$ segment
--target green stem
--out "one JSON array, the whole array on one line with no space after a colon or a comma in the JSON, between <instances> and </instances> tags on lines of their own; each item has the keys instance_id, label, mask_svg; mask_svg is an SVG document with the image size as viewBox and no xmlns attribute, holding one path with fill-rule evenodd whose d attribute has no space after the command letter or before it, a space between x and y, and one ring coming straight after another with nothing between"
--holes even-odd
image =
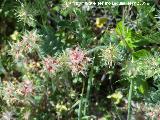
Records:
<instances>
[{"instance_id":1,"label":"green stem","mask_svg":"<svg viewBox=\"0 0 160 120\"><path fill-rule=\"evenodd\" d=\"M131 120L131 102L133 89L133 80L131 79L129 92L128 101L128 111L127 120Z\"/></svg>"},{"instance_id":2,"label":"green stem","mask_svg":"<svg viewBox=\"0 0 160 120\"><path fill-rule=\"evenodd\" d=\"M90 90L91 88L93 75L93 67L92 67L90 72L88 82L87 91L85 104L84 111L84 115L86 115L87 110L88 112L89 102Z\"/></svg>"},{"instance_id":3,"label":"green stem","mask_svg":"<svg viewBox=\"0 0 160 120\"><path fill-rule=\"evenodd\" d=\"M78 116L78 120L81 120L81 116L82 104L83 97L81 96L79 105Z\"/></svg>"},{"instance_id":4,"label":"green stem","mask_svg":"<svg viewBox=\"0 0 160 120\"><path fill-rule=\"evenodd\" d=\"M81 120L82 107L83 96L85 83L84 82L83 80L83 86L80 100L78 113L78 120Z\"/></svg>"}]
</instances>

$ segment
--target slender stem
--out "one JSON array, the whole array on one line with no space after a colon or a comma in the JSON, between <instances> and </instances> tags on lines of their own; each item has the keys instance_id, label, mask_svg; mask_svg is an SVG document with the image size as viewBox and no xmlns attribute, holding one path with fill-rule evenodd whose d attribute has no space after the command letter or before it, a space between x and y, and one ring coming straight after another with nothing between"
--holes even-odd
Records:
<instances>
[{"instance_id":1,"label":"slender stem","mask_svg":"<svg viewBox=\"0 0 160 120\"><path fill-rule=\"evenodd\" d=\"M79 105L78 116L78 120L81 120L81 113L82 105L82 101L83 97L81 96Z\"/></svg>"},{"instance_id":2,"label":"slender stem","mask_svg":"<svg viewBox=\"0 0 160 120\"><path fill-rule=\"evenodd\" d=\"M88 82L87 91L85 104L84 111L84 115L86 115L87 110L88 112L89 105L89 101L90 91L92 83L93 73L93 67L92 67L90 72Z\"/></svg>"},{"instance_id":3,"label":"slender stem","mask_svg":"<svg viewBox=\"0 0 160 120\"><path fill-rule=\"evenodd\" d=\"M78 120L81 120L82 107L83 96L85 84L84 80L83 82L83 86L80 100L78 113Z\"/></svg>"},{"instance_id":4,"label":"slender stem","mask_svg":"<svg viewBox=\"0 0 160 120\"><path fill-rule=\"evenodd\" d=\"M133 89L133 79L131 79L130 82L130 86L128 100L128 111L127 120L131 120L131 102Z\"/></svg>"},{"instance_id":5,"label":"slender stem","mask_svg":"<svg viewBox=\"0 0 160 120\"><path fill-rule=\"evenodd\" d=\"M133 86L133 79L130 79L130 85L128 99L128 111L127 120L131 120L131 102L132 98ZM124 27L125 15L126 10L127 9L123 8L123 12L122 25L123 26L122 29L122 35L124 38L124 40L123 40L126 45L132 54L134 51L134 49L129 46L127 41L125 39L126 36L125 35ZM132 58L132 60L133 60L133 59Z\"/></svg>"}]
</instances>

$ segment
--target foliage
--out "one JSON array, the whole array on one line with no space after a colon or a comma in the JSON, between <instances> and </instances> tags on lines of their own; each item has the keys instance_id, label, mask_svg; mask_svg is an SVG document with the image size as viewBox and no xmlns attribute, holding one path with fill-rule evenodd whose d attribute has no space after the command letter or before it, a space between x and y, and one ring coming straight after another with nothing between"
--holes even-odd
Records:
<instances>
[{"instance_id":1,"label":"foliage","mask_svg":"<svg viewBox=\"0 0 160 120\"><path fill-rule=\"evenodd\" d=\"M95 119L110 120L117 119L121 120L142 119L159 119L160 113L159 107L160 75L160 17L159 4L155 1L138 1L149 3L144 5L115 5L93 6L87 5L87 2L78 6L74 4L65 4L72 1L67 0L17 0L13 1L7 0L0 1L0 100L1 104L0 109L0 118L3 120L17 119L18 120L47 120L45 119L54 120L90 120Z\"/></svg>"}]
</instances>

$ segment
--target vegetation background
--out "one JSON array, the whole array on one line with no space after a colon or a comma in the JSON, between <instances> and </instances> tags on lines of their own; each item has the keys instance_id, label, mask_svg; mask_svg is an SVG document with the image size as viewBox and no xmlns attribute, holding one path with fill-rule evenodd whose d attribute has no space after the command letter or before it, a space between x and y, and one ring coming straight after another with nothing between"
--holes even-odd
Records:
<instances>
[{"instance_id":1,"label":"vegetation background","mask_svg":"<svg viewBox=\"0 0 160 120\"><path fill-rule=\"evenodd\" d=\"M160 4L159 0L112 1L108 0L100 1L86 0L81 4L82 1L62 0L0 0L0 120L54 120L103 120L160 120L160 29ZM106 2L107 5L98 5L98 2ZM118 3L118 6L112 3ZM137 2L132 4L129 2Z\"/></svg>"}]
</instances>

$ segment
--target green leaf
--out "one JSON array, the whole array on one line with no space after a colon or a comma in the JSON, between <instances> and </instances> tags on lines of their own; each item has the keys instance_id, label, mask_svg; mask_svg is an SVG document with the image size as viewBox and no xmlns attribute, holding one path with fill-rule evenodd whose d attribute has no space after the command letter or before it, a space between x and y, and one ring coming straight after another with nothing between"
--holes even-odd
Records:
<instances>
[{"instance_id":1,"label":"green leaf","mask_svg":"<svg viewBox=\"0 0 160 120\"><path fill-rule=\"evenodd\" d=\"M138 88L139 92L143 94L145 94L146 93L148 89L148 85L146 81L143 80L142 79Z\"/></svg>"},{"instance_id":2,"label":"green leaf","mask_svg":"<svg viewBox=\"0 0 160 120\"><path fill-rule=\"evenodd\" d=\"M148 84L146 80L143 76L137 76L136 80L135 78L134 81L135 84L134 84L137 89L136 90L142 94L146 94L148 89Z\"/></svg>"},{"instance_id":3,"label":"green leaf","mask_svg":"<svg viewBox=\"0 0 160 120\"><path fill-rule=\"evenodd\" d=\"M116 29L116 33L120 36L121 40L120 45L123 46L129 47L129 49L132 49L136 47L132 38L131 30L125 26L124 25L122 21L121 21L117 24Z\"/></svg>"},{"instance_id":4,"label":"green leaf","mask_svg":"<svg viewBox=\"0 0 160 120\"><path fill-rule=\"evenodd\" d=\"M135 36L133 38L135 42L135 45L140 46L147 45L151 43L152 44L160 44L160 32L157 32L153 33L143 36L140 34L136 34L132 35Z\"/></svg>"},{"instance_id":5,"label":"green leaf","mask_svg":"<svg viewBox=\"0 0 160 120\"><path fill-rule=\"evenodd\" d=\"M155 32L157 33L150 34L145 36L144 39L150 43L160 44L160 32Z\"/></svg>"},{"instance_id":6,"label":"green leaf","mask_svg":"<svg viewBox=\"0 0 160 120\"><path fill-rule=\"evenodd\" d=\"M133 53L133 59L136 60L140 59L141 58L145 58L151 55L150 52L144 49L137 51Z\"/></svg>"}]
</instances>

